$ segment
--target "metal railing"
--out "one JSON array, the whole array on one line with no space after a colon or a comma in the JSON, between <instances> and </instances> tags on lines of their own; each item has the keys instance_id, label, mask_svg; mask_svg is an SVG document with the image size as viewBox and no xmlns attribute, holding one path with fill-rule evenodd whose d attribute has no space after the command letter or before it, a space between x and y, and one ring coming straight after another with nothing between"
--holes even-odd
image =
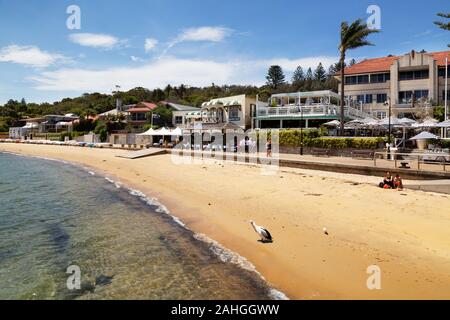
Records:
<instances>
[{"instance_id":1,"label":"metal railing","mask_svg":"<svg viewBox=\"0 0 450 320\"><path fill-rule=\"evenodd\" d=\"M257 113L258 116L300 116L303 112L303 116L340 116L340 107L335 105L322 104L318 103L317 104L303 105L294 105L282 106L270 107L258 108ZM346 106L344 108L344 114L349 117L356 118L363 118L370 116L366 113L352 107Z\"/></svg>"},{"instance_id":2,"label":"metal railing","mask_svg":"<svg viewBox=\"0 0 450 320\"><path fill-rule=\"evenodd\" d=\"M412 169L411 165L415 165L418 171L423 170L423 165L434 165L433 169L438 166L442 168L443 171L447 171L447 166L450 165L450 153L400 153L392 151L390 152L385 151L383 152L375 152L373 161L376 168L377 164L377 160L383 159L394 163L394 168ZM403 159L399 159L400 156ZM397 165L400 163L400 166Z\"/></svg>"}]
</instances>

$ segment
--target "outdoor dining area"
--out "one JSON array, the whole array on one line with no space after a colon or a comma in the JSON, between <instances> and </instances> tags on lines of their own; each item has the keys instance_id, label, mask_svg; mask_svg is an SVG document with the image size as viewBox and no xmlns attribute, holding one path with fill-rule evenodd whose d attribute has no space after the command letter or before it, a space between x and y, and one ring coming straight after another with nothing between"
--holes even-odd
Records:
<instances>
[{"instance_id":1,"label":"outdoor dining area","mask_svg":"<svg viewBox=\"0 0 450 320\"><path fill-rule=\"evenodd\" d=\"M371 118L357 119L344 123L345 136L382 136L389 135L394 136L393 147L398 148L407 148L423 150L428 146L423 141L446 139L450 140L450 120L440 122L439 120L431 118L426 118L420 121L408 118L402 118L390 117L392 118L377 119ZM338 135L340 127L340 123L337 119L323 124L328 128L331 135ZM417 138L417 134L422 134L422 138ZM427 133L426 138L424 133ZM429 145L434 147L434 144Z\"/></svg>"},{"instance_id":2,"label":"outdoor dining area","mask_svg":"<svg viewBox=\"0 0 450 320\"><path fill-rule=\"evenodd\" d=\"M145 146L148 148L152 147L165 148L173 148L176 146L184 150L210 151L236 152L239 150L254 150L256 147L256 133L248 135L244 134L243 129L232 123L225 123L221 124L207 124L195 125L182 129L178 127L171 129L170 128L150 129L143 133L135 135L146 140Z\"/></svg>"}]
</instances>

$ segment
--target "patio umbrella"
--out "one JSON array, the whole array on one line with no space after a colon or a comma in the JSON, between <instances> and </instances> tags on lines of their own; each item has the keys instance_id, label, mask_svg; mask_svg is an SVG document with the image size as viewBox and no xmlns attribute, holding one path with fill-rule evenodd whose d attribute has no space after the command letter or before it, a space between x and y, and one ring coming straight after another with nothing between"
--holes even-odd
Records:
<instances>
[{"instance_id":1,"label":"patio umbrella","mask_svg":"<svg viewBox=\"0 0 450 320\"><path fill-rule=\"evenodd\" d=\"M399 119L395 117L391 117L390 121L390 125L393 126L401 126L405 124ZM379 123L380 125L387 126L389 125L389 118L383 118Z\"/></svg>"},{"instance_id":2,"label":"patio umbrella","mask_svg":"<svg viewBox=\"0 0 450 320\"><path fill-rule=\"evenodd\" d=\"M435 119L429 118L427 120L426 118L423 122L414 124L413 123L412 127L417 128L429 128L438 127L438 123L439 121Z\"/></svg>"},{"instance_id":3,"label":"patio umbrella","mask_svg":"<svg viewBox=\"0 0 450 320\"><path fill-rule=\"evenodd\" d=\"M436 124L437 127L445 128L449 128L450 126L450 120L447 120Z\"/></svg>"},{"instance_id":4,"label":"patio umbrella","mask_svg":"<svg viewBox=\"0 0 450 320\"><path fill-rule=\"evenodd\" d=\"M327 122L322 125L328 126L335 127L341 126L340 125L340 121L336 120L332 120L332 121Z\"/></svg>"},{"instance_id":5,"label":"patio umbrella","mask_svg":"<svg viewBox=\"0 0 450 320\"><path fill-rule=\"evenodd\" d=\"M404 118L399 119L401 123L402 122L404 124L408 125L412 125L418 122L415 121L415 120L407 118L404 117Z\"/></svg>"},{"instance_id":6,"label":"patio umbrella","mask_svg":"<svg viewBox=\"0 0 450 320\"><path fill-rule=\"evenodd\" d=\"M429 132L425 131L424 131L409 139L410 140L420 140L435 139L439 139L439 137Z\"/></svg>"}]
</instances>

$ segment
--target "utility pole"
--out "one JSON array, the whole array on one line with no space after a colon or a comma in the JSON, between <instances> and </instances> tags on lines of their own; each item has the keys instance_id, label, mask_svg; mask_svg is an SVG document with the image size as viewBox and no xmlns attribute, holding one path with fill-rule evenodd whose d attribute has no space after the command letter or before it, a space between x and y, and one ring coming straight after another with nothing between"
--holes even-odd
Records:
<instances>
[{"instance_id":1,"label":"utility pole","mask_svg":"<svg viewBox=\"0 0 450 320\"><path fill-rule=\"evenodd\" d=\"M388 133L388 139L389 147L390 149L391 139L391 97L388 98L389 108L389 116Z\"/></svg>"},{"instance_id":2,"label":"utility pole","mask_svg":"<svg viewBox=\"0 0 450 320\"><path fill-rule=\"evenodd\" d=\"M300 155L303 155L303 119L303 109L301 105L301 97L300 92L298 97L299 105L301 115L300 130L301 130L300 135Z\"/></svg>"},{"instance_id":3,"label":"utility pole","mask_svg":"<svg viewBox=\"0 0 450 320\"><path fill-rule=\"evenodd\" d=\"M445 121L449 120L448 119L448 57L446 57L445 70L445 97L444 101L445 101L444 105Z\"/></svg>"},{"instance_id":4,"label":"utility pole","mask_svg":"<svg viewBox=\"0 0 450 320\"><path fill-rule=\"evenodd\" d=\"M118 109L122 108L121 107L121 100L119 96L120 95L117 95L116 98L116 108L117 112L122 111ZM122 88L118 85L115 86L116 89L117 90L112 93L118 94L120 91L120 88Z\"/></svg>"}]
</instances>

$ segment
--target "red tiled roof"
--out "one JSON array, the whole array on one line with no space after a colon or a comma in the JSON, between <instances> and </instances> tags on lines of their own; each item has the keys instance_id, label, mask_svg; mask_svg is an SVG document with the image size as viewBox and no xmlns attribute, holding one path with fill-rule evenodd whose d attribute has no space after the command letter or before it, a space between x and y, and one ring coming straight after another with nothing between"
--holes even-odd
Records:
<instances>
[{"instance_id":1,"label":"red tiled roof","mask_svg":"<svg viewBox=\"0 0 450 320\"><path fill-rule=\"evenodd\" d=\"M146 102L139 102L139 103L135 105L136 106L127 110L129 112L149 112L158 107L157 105L152 103Z\"/></svg>"},{"instance_id":2,"label":"red tiled roof","mask_svg":"<svg viewBox=\"0 0 450 320\"><path fill-rule=\"evenodd\" d=\"M141 106L149 108L151 110L152 110L158 107L157 105L152 103L146 102L141 102L136 105L140 107Z\"/></svg>"},{"instance_id":3,"label":"red tiled roof","mask_svg":"<svg viewBox=\"0 0 450 320\"><path fill-rule=\"evenodd\" d=\"M400 57L394 56L391 57L387 57L370 59L363 60L362 62L357 63L350 67L345 68L345 74L350 74L365 73L372 72L389 71L391 64Z\"/></svg>"},{"instance_id":4,"label":"red tiled roof","mask_svg":"<svg viewBox=\"0 0 450 320\"><path fill-rule=\"evenodd\" d=\"M445 58L447 57L450 64L450 51L443 51L441 52L436 52L431 54L433 54L433 58L437 61L437 65L440 66L445 66Z\"/></svg>"},{"instance_id":5,"label":"red tiled roof","mask_svg":"<svg viewBox=\"0 0 450 320\"><path fill-rule=\"evenodd\" d=\"M358 74L363 73L378 72L389 71L391 66L394 61L400 58L400 56L390 56L392 57L387 57L368 59L362 61L353 65L353 66L345 68L345 74ZM442 52L437 52L429 53L437 63L438 66L442 66L445 65L445 57L449 57L450 61L450 51L444 51Z\"/></svg>"},{"instance_id":6,"label":"red tiled roof","mask_svg":"<svg viewBox=\"0 0 450 320\"><path fill-rule=\"evenodd\" d=\"M150 112L152 109L145 107L137 107L133 108L126 110L131 113L136 112Z\"/></svg>"}]
</instances>

